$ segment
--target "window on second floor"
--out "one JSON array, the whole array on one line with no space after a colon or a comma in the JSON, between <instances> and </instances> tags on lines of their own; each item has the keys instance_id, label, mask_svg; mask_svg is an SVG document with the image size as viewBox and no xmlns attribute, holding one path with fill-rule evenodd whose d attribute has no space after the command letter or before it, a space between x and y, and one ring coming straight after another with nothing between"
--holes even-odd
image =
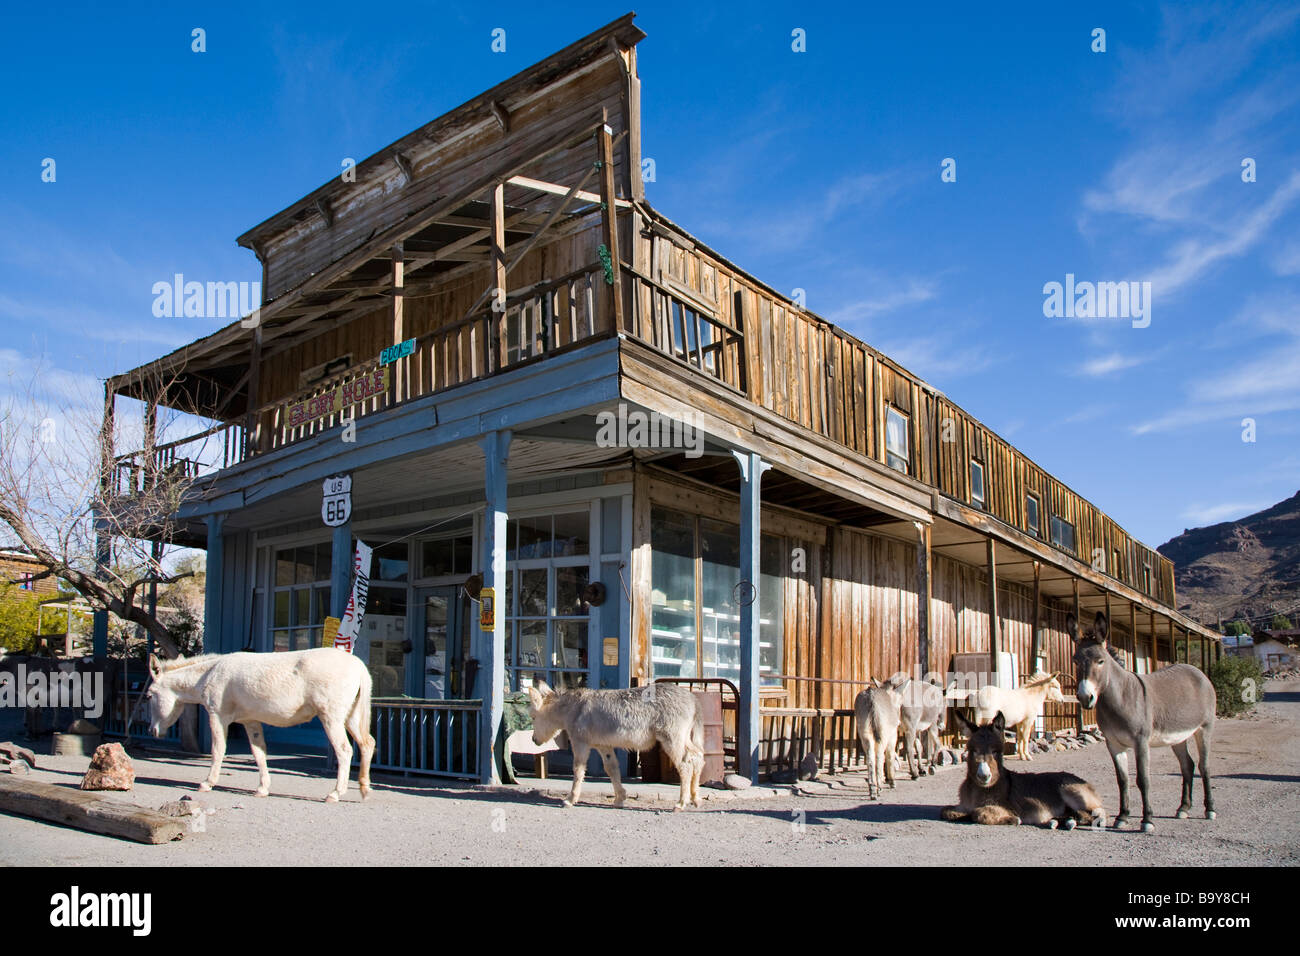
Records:
<instances>
[{"instance_id":1,"label":"window on second floor","mask_svg":"<svg viewBox=\"0 0 1300 956\"><path fill-rule=\"evenodd\" d=\"M907 415L892 407L888 407L886 425L886 465L905 474L910 474L909 420Z\"/></svg>"},{"instance_id":2,"label":"window on second floor","mask_svg":"<svg viewBox=\"0 0 1300 956\"><path fill-rule=\"evenodd\" d=\"M1026 526L1030 534L1037 538L1040 534L1040 521L1039 500L1037 496L1033 494L1026 494L1025 504Z\"/></svg>"},{"instance_id":3,"label":"window on second floor","mask_svg":"<svg viewBox=\"0 0 1300 956\"><path fill-rule=\"evenodd\" d=\"M986 506L986 496L983 464L973 458L970 463L970 477L971 503L983 510Z\"/></svg>"},{"instance_id":4,"label":"window on second floor","mask_svg":"<svg viewBox=\"0 0 1300 956\"><path fill-rule=\"evenodd\" d=\"M1075 528L1073 524L1057 516L1053 515L1051 519L1051 538L1052 544L1071 553L1075 553Z\"/></svg>"}]
</instances>

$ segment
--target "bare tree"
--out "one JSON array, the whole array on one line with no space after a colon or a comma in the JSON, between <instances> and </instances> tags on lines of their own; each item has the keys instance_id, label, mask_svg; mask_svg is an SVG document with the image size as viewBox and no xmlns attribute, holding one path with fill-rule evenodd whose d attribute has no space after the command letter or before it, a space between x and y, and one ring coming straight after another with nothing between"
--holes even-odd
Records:
<instances>
[{"instance_id":1,"label":"bare tree","mask_svg":"<svg viewBox=\"0 0 1300 956\"><path fill-rule=\"evenodd\" d=\"M165 565L167 548L158 544L173 539L174 516L193 482L193 469L161 464L155 448L168 426L188 416L175 409L163 409L164 421L157 400L146 405L140 423L138 453L115 457L117 431L131 431L116 422L110 395L105 407L110 411L99 418L94 397L79 394L63 375L46 384L37 371L23 388L9 390L0 406L0 519L44 569L35 577L56 577L74 589L95 609L145 629L164 657L178 657L180 650L170 627L150 604L150 592L195 574L193 568L170 572ZM173 380L148 382L147 395L166 397Z\"/></svg>"}]
</instances>

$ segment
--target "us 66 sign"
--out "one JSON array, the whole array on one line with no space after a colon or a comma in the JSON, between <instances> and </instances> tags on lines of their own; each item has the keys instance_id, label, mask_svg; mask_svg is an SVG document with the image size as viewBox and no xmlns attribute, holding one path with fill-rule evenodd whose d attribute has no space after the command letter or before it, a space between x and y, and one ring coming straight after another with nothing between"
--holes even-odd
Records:
<instances>
[{"instance_id":1,"label":"us 66 sign","mask_svg":"<svg viewBox=\"0 0 1300 956\"><path fill-rule=\"evenodd\" d=\"M352 502L351 495L352 479L350 475L328 477L323 483L322 519L327 526L336 527L346 524L350 519L352 511Z\"/></svg>"}]
</instances>

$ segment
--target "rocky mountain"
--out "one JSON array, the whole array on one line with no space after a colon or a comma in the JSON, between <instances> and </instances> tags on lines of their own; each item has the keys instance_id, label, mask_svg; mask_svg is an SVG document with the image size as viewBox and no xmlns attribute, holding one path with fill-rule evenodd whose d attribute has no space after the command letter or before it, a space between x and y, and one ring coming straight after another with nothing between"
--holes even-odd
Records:
<instances>
[{"instance_id":1,"label":"rocky mountain","mask_svg":"<svg viewBox=\"0 0 1300 956\"><path fill-rule=\"evenodd\" d=\"M1261 620L1281 611L1295 619L1300 600L1300 494L1242 519L1184 531L1157 549L1175 563L1176 589L1180 610L1213 625L1221 615L1225 622L1240 617Z\"/></svg>"}]
</instances>

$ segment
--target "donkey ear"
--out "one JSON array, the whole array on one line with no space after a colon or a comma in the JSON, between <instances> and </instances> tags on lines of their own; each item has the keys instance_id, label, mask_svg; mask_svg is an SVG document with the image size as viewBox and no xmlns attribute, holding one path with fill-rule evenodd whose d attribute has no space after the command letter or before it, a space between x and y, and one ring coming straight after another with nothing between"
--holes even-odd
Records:
<instances>
[{"instance_id":1,"label":"donkey ear","mask_svg":"<svg viewBox=\"0 0 1300 956\"><path fill-rule=\"evenodd\" d=\"M1067 633L1076 644L1079 640L1077 622L1073 613L1067 613L1065 625Z\"/></svg>"},{"instance_id":2,"label":"donkey ear","mask_svg":"<svg viewBox=\"0 0 1300 956\"><path fill-rule=\"evenodd\" d=\"M965 736L969 737L973 735L978 728L966 717L962 711L954 708L953 713L955 717L957 725L962 731Z\"/></svg>"},{"instance_id":3,"label":"donkey ear","mask_svg":"<svg viewBox=\"0 0 1300 956\"><path fill-rule=\"evenodd\" d=\"M540 692L538 688L534 686L529 686L528 691L529 698L533 707L540 709L543 705L546 697Z\"/></svg>"},{"instance_id":4,"label":"donkey ear","mask_svg":"<svg viewBox=\"0 0 1300 956\"><path fill-rule=\"evenodd\" d=\"M1104 645L1108 638L1108 620L1103 612L1098 612L1094 624L1094 637Z\"/></svg>"},{"instance_id":5,"label":"donkey ear","mask_svg":"<svg viewBox=\"0 0 1300 956\"><path fill-rule=\"evenodd\" d=\"M1000 735L1004 732L1006 724L1003 713L999 711L994 718L991 726L996 733Z\"/></svg>"},{"instance_id":6,"label":"donkey ear","mask_svg":"<svg viewBox=\"0 0 1300 956\"><path fill-rule=\"evenodd\" d=\"M151 676L155 678L159 677L162 672L161 664L156 655L151 653L149 656L149 669Z\"/></svg>"}]
</instances>

